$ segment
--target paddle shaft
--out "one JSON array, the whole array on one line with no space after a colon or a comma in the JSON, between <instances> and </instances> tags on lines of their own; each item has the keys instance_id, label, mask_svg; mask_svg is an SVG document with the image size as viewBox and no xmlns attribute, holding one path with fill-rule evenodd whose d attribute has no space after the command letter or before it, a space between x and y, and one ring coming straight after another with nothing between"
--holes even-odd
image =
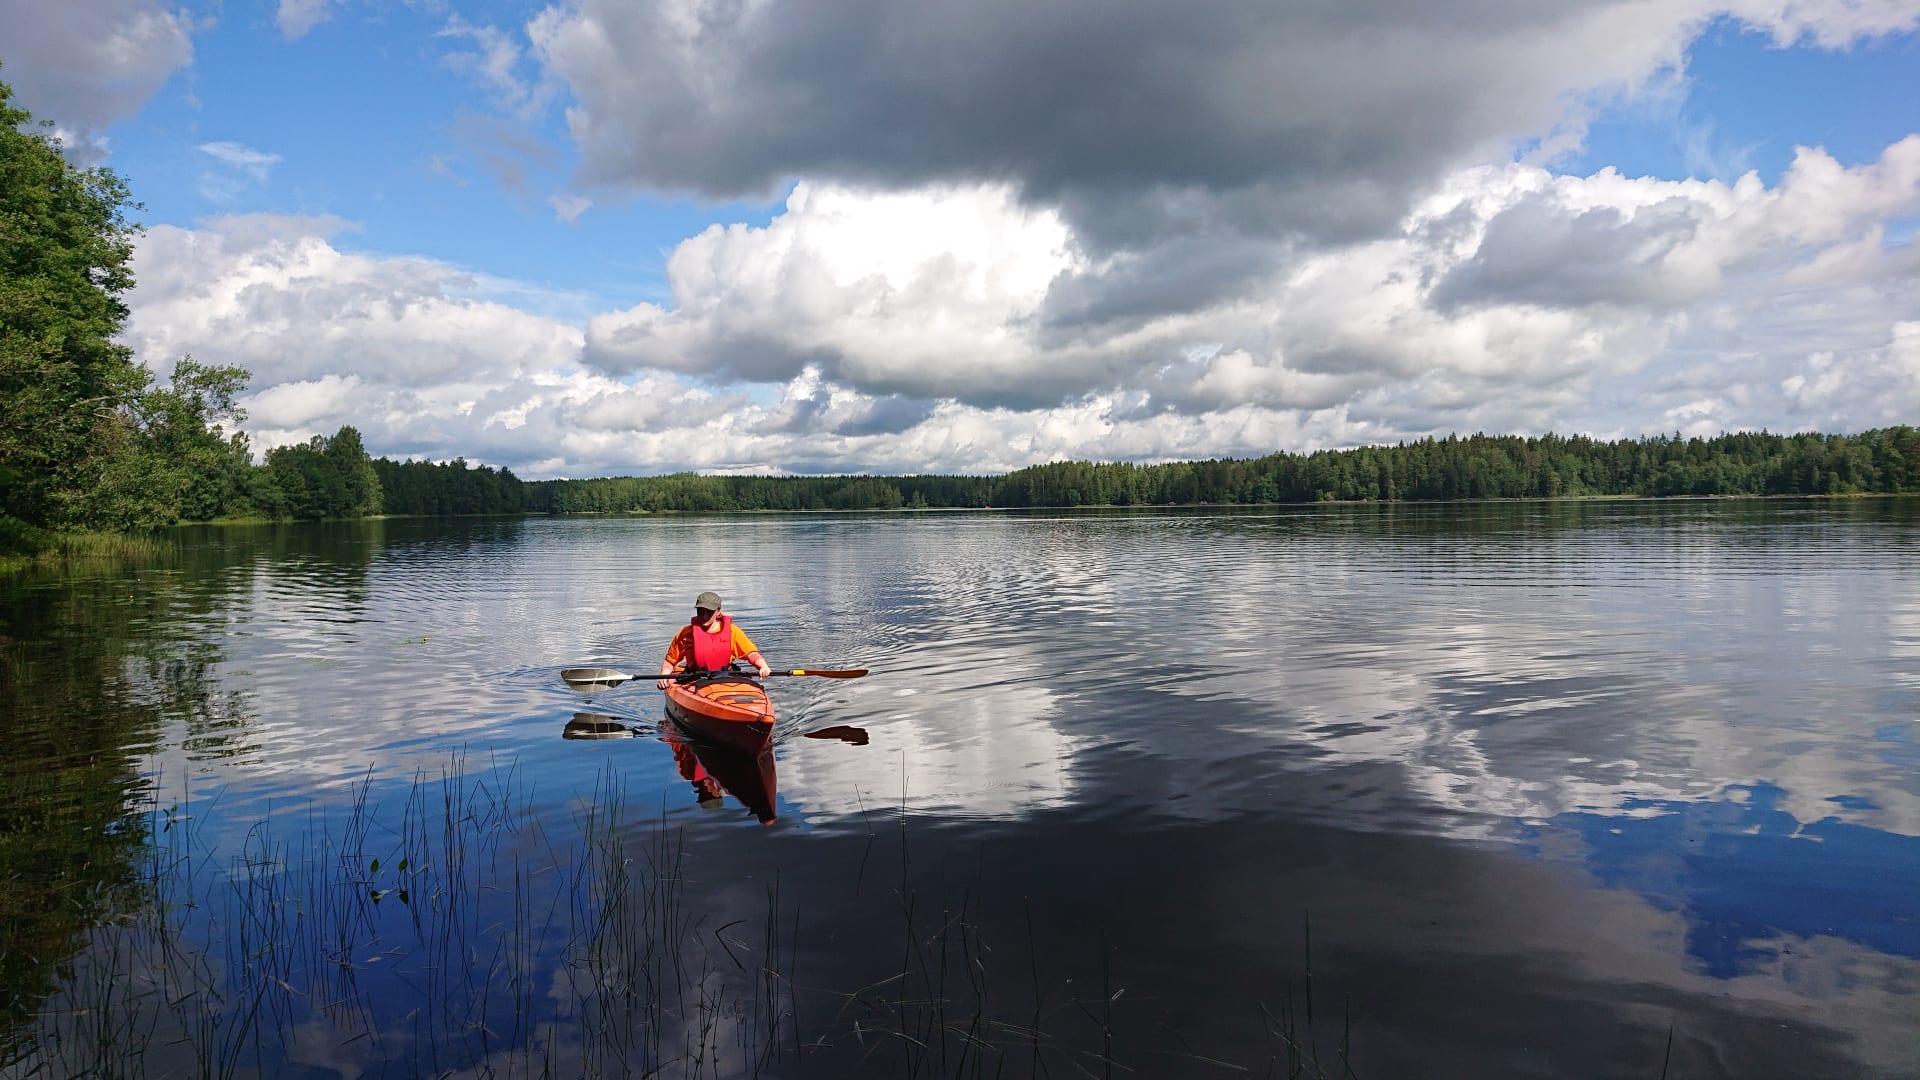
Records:
<instances>
[{"instance_id":1,"label":"paddle shaft","mask_svg":"<svg viewBox=\"0 0 1920 1080\"><path fill-rule=\"evenodd\" d=\"M757 672L726 669L715 671L696 670L651 676L637 675L604 668L569 669L561 674L576 690L585 687L614 687L628 681L669 679L678 682L690 682L708 678L759 678ZM787 669L771 671L768 676L841 678L842 679L863 677L869 673L867 669ZM593 673L591 678L570 676L568 672Z\"/></svg>"},{"instance_id":2,"label":"paddle shaft","mask_svg":"<svg viewBox=\"0 0 1920 1080\"><path fill-rule=\"evenodd\" d=\"M766 677L814 677L848 679L862 677L868 674L868 669L789 669L785 670L771 670ZM708 672L683 672L656 677L687 681L709 677L761 678L756 671L729 668Z\"/></svg>"}]
</instances>

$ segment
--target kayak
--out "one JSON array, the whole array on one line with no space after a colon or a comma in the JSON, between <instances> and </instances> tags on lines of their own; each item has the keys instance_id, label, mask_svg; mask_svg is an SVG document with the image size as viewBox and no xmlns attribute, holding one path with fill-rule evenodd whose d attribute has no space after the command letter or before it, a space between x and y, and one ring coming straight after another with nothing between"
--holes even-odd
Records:
<instances>
[{"instance_id":1,"label":"kayak","mask_svg":"<svg viewBox=\"0 0 1920 1080\"><path fill-rule=\"evenodd\" d=\"M686 682L671 682L665 691L667 716L690 735L707 742L756 753L770 744L774 723L774 710L765 689L755 680L738 676L720 675Z\"/></svg>"}]
</instances>

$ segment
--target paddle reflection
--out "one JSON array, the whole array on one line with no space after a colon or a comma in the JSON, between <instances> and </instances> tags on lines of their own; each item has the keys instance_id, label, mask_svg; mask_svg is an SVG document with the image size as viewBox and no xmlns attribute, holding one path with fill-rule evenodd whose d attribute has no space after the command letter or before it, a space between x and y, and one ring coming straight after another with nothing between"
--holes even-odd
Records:
<instances>
[{"instance_id":1,"label":"paddle reflection","mask_svg":"<svg viewBox=\"0 0 1920 1080\"><path fill-rule=\"evenodd\" d=\"M635 737L638 733L626 723L613 716L587 712L575 712L562 731L563 737L569 739L602 739Z\"/></svg>"},{"instance_id":2,"label":"paddle reflection","mask_svg":"<svg viewBox=\"0 0 1920 1080\"><path fill-rule=\"evenodd\" d=\"M707 810L723 807L725 796L730 794L763 825L776 821L777 777L772 742L756 753L695 739L669 722L657 730L657 737L670 746L679 776L690 784L696 803ZM596 740L640 737L652 733L616 716L589 712L575 712L562 730L562 737L574 740ZM804 738L844 742L856 746L868 745L867 730L852 725L837 725L802 734Z\"/></svg>"},{"instance_id":3,"label":"paddle reflection","mask_svg":"<svg viewBox=\"0 0 1920 1080\"><path fill-rule=\"evenodd\" d=\"M803 734L805 738L842 741L855 745L868 745L868 734L864 728L847 725L838 725Z\"/></svg>"},{"instance_id":4,"label":"paddle reflection","mask_svg":"<svg viewBox=\"0 0 1920 1080\"><path fill-rule=\"evenodd\" d=\"M689 782L696 800L703 808L714 809L724 804L723 795L730 794L752 813L762 825L776 821L777 778L772 743L757 753L686 737L678 731L669 730L662 738L672 746L676 766L682 778ZM865 729L846 725L839 725L803 734L805 738L840 741L855 745L867 745L868 737Z\"/></svg>"}]
</instances>

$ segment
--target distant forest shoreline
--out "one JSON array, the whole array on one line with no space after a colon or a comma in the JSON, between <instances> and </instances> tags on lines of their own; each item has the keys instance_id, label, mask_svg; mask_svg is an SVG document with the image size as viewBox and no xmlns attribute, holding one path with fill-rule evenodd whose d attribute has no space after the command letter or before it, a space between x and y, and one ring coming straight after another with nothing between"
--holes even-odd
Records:
<instances>
[{"instance_id":1,"label":"distant forest shoreline","mask_svg":"<svg viewBox=\"0 0 1920 1080\"><path fill-rule=\"evenodd\" d=\"M991 508L995 509L1447 502L1531 499L1900 495L1920 492L1920 429L1900 426L1849 435L1739 433L1707 438L1664 436L1608 441L1580 437L1458 436L1344 450L1145 465L1075 461L1036 465L1000 475L788 476L675 474L656 476L522 481L509 470L465 463L369 459L354 429L269 453L267 465L237 464L203 503L231 511L208 517L327 518L525 514L544 515Z\"/></svg>"}]
</instances>

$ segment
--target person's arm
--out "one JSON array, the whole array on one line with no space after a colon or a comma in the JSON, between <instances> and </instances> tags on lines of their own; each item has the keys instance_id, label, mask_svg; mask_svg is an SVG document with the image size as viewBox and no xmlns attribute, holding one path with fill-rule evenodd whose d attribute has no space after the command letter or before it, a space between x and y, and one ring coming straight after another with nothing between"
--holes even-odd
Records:
<instances>
[{"instance_id":1,"label":"person's arm","mask_svg":"<svg viewBox=\"0 0 1920 1080\"><path fill-rule=\"evenodd\" d=\"M736 624L733 629L732 649L735 655L742 657L755 667L759 675L764 678L771 674L771 669L752 641Z\"/></svg>"},{"instance_id":2,"label":"person's arm","mask_svg":"<svg viewBox=\"0 0 1920 1080\"><path fill-rule=\"evenodd\" d=\"M689 628L683 628L674 637L661 664L659 672L660 676L668 676L677 672L682 664L687 651L682 642L683 637L690 639L691 633ZM671 684L671 680L663 677L657 681L657 688L664 690Z\"/></svg>"}]
</instances>

